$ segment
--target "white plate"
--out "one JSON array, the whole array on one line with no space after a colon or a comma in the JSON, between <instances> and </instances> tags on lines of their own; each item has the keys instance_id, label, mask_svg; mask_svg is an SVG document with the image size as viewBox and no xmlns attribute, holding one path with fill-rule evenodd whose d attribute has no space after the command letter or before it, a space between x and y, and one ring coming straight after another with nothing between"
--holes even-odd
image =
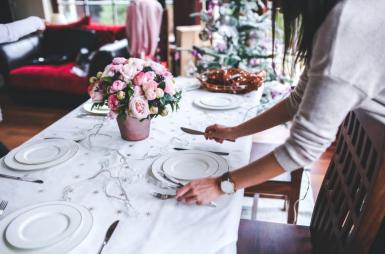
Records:
<instances>
[{"instance_id":1,"label":"white plate","mask_svg":"<svg viewBox=\"0 0 385 254\"><path fill-rule=\"evenodd\" d=\"M207 96L202 98L201 97L200 102L203 104L207 106L214 107L229 107L233 101L231 98L227 97L208 96Z\"/></svg>"},{"instance_id":2,"label":"white plate","mask_svg":"<svg viewBox=\"0 0 385 254\"><path fill-rule=\"evenodd\" d=\"M178 156L168 158L163 165L163 170L166 175L177 179L184 180L192 180L196 179L205 178L213 175L218 169L218 164L214 158L207 154L189 153L191 154L178 154Z\"/></svg>"},{"instance_id":3,"label":"white plate","mask_svg":"<svg viewBox=\"0 0 385 254\"><path fill-rule=\"evenodd\" d=\"M27 249L33 249L51 246L65 239L72 234L76 232L80 225L82 220L82 215L75 207L62 204L50 204L37 207L23 213L14 219L7 227L5 235L7 241L12 245L18 248Z\"/></svg>"},{"instance_id":4,"label":"white plate","mask_svg":"<svg viewBox=\"0 0 385 254\"><path fill-rule=\"evenodd\" d=\"M63 142L63 140L59 140L55 139L56 140L41 140L32 144L27 145L22 147L15 155L15 160L21 163L30 165L37 164L41 164L56 160L63 156L68 152L70 148L67 142Z\"/></svg>"},{"instance_id":5,"label":"white plate","mask_svg":"<svg viewBox=\"0 0 385 254\"><path fill-rule=\"evenodd\" d=\"M64 254L68 253L77 246L82 243L89 234L92 228L93 224L93 220L92 215L89 210L79 205L67 202L61 201L56 201L52 202L48 202L26 207L14 212L6 217L0 221L0 232L1 236L0 243L0 253L3 254ZM9 244L6 240L4 236L5 231L8 226L15 218L24 213L28 211L41 206L50 205L56 205L54 204L71 206L78 210L81 213L82 219L81 223L78 229L72 234L62 241L55 244L51 246L37 249L28 249L30 250L16 248Z\"/></svg>"},{"instance_id":6,"label":"white plate","mask_svg":"<svg viewBox=\"0 0 385 254\"><path fill-rule=\"evenodd\" d=\"M209 155L214 159L215 159L218 164L218 170L211 176L216 177L220 176L226 172L227 172L229 166L228 165L227 160L222 157L218 155L212 153L196 150L190 150L186 151L180 151L165 155L158 158L154 161L151 167L151 171L155 178L160 181L167 184L172 185L173 183L164 178L159 172L163 172L163 165L165 161L171 157L179 156L182 154L205 154ZM172 179L179 183L183 184L187 184L189 181L180 180L176 179Z\"/></svg>"},{"instance_id":7,"label":"white plate","mask_svg":"<svg viewBox=\"0 0 385 254\"><path fill-rule=\"evenodd\" d=\"M57 141L62 140L63 142L67 142L70 148L66 154L56 160L45 163L33 165L29 165L20 163L16 161L14 157L15 155L21 148L23 147L17 148L11 151L5 156L3 161L6 166L11 169L15 170L24 171L28 171L44 169L52 167L65 162L74 157L77 152L79 148L78 144L71 140L57 139Z\"/></svg>"},{"instance_id":8,"label":"white plate","mask_svg":"<svg viewBox=\"0 0 385 254\"><path fill-rule=\"evenodd\" d=\"M93 103L93 102L89 100L83 104L83 109L88 112L92 114L103 115L107 115L109 111L109 110L108 106L104 105L101 107L93 107L92 109Z\"/></svg>"},{"instance_id":9,"label":"white plate","mask_svg":"<svg viewBox=\"0 0 385 254\"><path fill-rule=\"evenodd\" d=\"M227 94L223 94L217 93L219 94L212 94L201 97L194 100L194 104L199 107L206 109L219 110L224 110L233 109L237 108L241 106L241 102L240 98L236 95Z\"/></svg>"}]
</instances>

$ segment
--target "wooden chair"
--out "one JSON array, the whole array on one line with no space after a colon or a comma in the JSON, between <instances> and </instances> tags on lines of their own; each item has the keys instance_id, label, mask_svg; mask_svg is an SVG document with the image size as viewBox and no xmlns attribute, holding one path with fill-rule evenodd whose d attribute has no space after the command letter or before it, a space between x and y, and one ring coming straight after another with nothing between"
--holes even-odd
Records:
<instances>
[{"instance_id":1,"label":"wooden chair","mask_svg":"<svg viewBox=\"0 0 385 254\"><path fill-rule=\"evenodd\" d=\"M384 148L385 142L385 125L361 112L357 111L349 114L341 126L338 137L336 150L331 161L315 205L310 227L243 220L241 221L239 231L238 254L249 253L314 253L318 254L351 253L385 253L385 152Z\"/></svg>"},{"instance_id":2,"label":"wooden chair","mask_svg":"<svg viewBox=\"0 0 385 254\"><path fill-rule=\"evenodd\" d=\"M259 197L273 198L284 199L285 203L284 210L287 206L288 215L287 219L287 223L292 224L296 224L295 211L298 211L298 202L295 202L300 199L300 194L301 182L303 173L303 169L299 169L294 171L287 175L289 179L274 179L255 186L250 187L245 189L244 195L248 197L254 197L253 210L253 214L252 219L255 219L257 206ZM253 161L264 156L275 149L276 145L264 143L254 143L251 154L251 161Z\"/></svg>"}]
</instances>

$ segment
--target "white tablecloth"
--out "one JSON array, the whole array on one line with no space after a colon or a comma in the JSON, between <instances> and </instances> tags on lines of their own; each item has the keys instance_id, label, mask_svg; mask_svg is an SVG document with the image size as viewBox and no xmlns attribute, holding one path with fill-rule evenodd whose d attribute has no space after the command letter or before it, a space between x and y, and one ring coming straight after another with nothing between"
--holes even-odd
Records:
<instances>
[{"instance_id":1,"label":"white tablecloth","mask_svg":"<svg viewBox=\"0 0 385 254\"><path fill-rule=\"evenodd\" d=\"M118 150L126 156L131 169L119 170L115 166L120 164L117 154L105 149L89 149L86 141L81 142L79 153L68 162L52 168L27 174L10 170L1 165L0 169L1 173L33 177L44 180L44 185L16 181L0 178L0 198L10 201L5 215L26 206L40 202L66 199L84 206L90 210L94 219L94 225L89 235L84 242L73 250L70 254L96 253L102 242L107 228L115 219L120 219L120 223L104 253L112 254L133 253L179 253L215 253L227 246L236 243L241 210L242 190L231 196L224 196L217 200L218 208L205 206L187 205L171 200L163 201L153 198L150 194L153 185L147 176L147 172L154 158L141 159L146 152L150 155L164 154L172 151L173 146L182 145L204 149L231 152L227 158L232 170L248 163L252 143L250 137L241 138L234 143L226 142L222 145L207 141L202 137L183 134L178 127L184 126L203 130L207 125L217 122L230 125L243 122L246 110L258 104L262 91L250 93L242 97L242 108L226 111L217 111L203 110L192 105L192 101L198 97L209 93L202 90L195 90L184 93L180 110L166 117L162 117L152 120L150 138L139 142L122 141L115 121L107 121L99 133L108 134L113 138L101 137L93 145ZM54 136L75 136L82 130L87 130L101 121L101 117L78 118L79 113L84 113L81 106L70 113L34 137L31 141ZM103 174L92 180L84 180L100 171L102 165L111 169L112 175L127 174L131 176L127 182L122 183L134 209L129 210L119 198L123 195L117 183ZM186 79L178 79L177 83L183 85ZM135 181L133 174L138 176ZM174 137L179 137L176 142Z\"/></svg>"}]
</instances>

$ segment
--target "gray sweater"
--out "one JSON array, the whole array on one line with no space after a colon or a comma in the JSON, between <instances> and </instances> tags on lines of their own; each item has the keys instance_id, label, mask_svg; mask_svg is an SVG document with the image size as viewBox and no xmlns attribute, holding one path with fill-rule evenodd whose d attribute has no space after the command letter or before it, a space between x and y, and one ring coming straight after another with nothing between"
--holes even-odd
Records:
<instances>
[{"instance_id":1,"label":"gray sweater","mask_svg":"<svg viewBox=\"0 0 385 254\"><path fill-rule=\"evenodd\" d=\"M289 137L284 144L275 149L274 154L279 164L287 171L291 171L307 165L316 160L330 145L334 140L340 124L351 110L361 109L385 123L385 1L373 0L345 0L336 5L317 32L313 47L312 58L309 65L304 71L296 88L286 100L287 109L294 118Z\"/></svg>"}]
</instances>

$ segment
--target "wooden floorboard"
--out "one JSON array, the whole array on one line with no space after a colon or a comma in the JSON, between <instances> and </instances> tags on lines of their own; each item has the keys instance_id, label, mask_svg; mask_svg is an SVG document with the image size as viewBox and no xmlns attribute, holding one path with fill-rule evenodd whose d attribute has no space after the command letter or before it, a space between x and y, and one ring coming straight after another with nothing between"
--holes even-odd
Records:
<instances>
[{"instance_id":1,"label":"wooden floorboard","mask_svg":"<svg viewBox=\"0 0 385 254\"><path fill-rule=\"evenodd\" d=\"M2 112L3 120L0 124L0 141L10 149L13 149L26 141L62 117L69 112L71 108L46 107L21 105L12 101L5 91L0 91L0 105Z\"/></svg>"}]
</instances>

